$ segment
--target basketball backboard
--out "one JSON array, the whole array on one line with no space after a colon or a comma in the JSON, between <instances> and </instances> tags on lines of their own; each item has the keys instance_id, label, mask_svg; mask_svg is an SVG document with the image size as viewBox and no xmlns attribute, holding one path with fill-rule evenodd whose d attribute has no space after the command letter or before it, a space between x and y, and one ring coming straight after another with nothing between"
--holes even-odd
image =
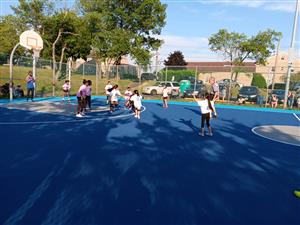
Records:
<instances>
[{"instance_id":1,"label":"basketball backboard","mask_svg":"<svg viewBox=\"0 0 300 225\"><path fill-rule=\"evenodd\" d=\"M24 32L20 35L20 45L30 50L34 49L39 50L43 49L43 41L40 35L34 31L30 30L28 30Z\"/></svg>"}]
</instances>

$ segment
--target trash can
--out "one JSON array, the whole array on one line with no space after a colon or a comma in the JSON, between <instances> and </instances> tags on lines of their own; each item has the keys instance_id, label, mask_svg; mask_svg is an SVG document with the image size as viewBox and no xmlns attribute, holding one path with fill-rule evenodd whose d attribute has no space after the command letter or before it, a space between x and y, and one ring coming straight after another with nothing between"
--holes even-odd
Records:
<instances>
[{"instance_id":1,"label":"trash can","mask_svg":"<svg viewBox=\"0 0 300 225\"><path fill-rule=\"evenodd\" d=\"M186 89L190 88L191 84L189 80L181 80L180 82L180 86L179 90L182 95Z\"/></svg>"}]
</instances>

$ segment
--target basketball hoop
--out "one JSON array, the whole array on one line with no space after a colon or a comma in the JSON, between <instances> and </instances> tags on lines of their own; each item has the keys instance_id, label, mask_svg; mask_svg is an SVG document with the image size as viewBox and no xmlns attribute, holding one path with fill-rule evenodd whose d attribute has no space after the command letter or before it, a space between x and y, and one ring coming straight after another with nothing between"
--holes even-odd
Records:
<instances>
[{"instance_id":1,"label":"basketball hoop","mask_svg":"<svg viewBox=\"0 0 300 225\"><path fill-rule=\"evenodd\" d=\"M35 58L39 58L41 49L37 48L33 48L32 51L33 49L33 55Z\"/></svg>"},{"instance_id":2,"label":"basketball hoop","mask_svg":"<svg viewBox=\"0 0 300 225\"><path fill-rule=\"evenodd\" d=\"M26 48L26 49L33 50L35 53L35 49L38 49L40 51L42 48L43 50L43 41L40 35L34 31L30 30L23 32L20 36L20 45Z\"/></svg>"}]
</instances>

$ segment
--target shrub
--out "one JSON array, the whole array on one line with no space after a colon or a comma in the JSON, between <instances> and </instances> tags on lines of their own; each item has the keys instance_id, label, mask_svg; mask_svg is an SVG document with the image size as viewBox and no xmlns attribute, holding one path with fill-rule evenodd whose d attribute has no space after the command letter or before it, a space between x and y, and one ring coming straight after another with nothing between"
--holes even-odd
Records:
<instances>
[{"instance_id":1,"label":"shrub","mask_svg":"<svg viewBox=\"0 0 300 225\"><path fill-rule=\"evenodd\" d=\"M263 74L257 73L253 73L253 76L251 86L257 86L259 88L266 88L267 86L267 84L265 78L261 75Z\"/></svg>"},{"instance_id":2,"label":"shrub","mask_svg":"<svg viewBox=\"0 0 300 225\"><path fill-rule=\"evenodd\" d=\"M170 81L174 75L174 81L178 81L178 82L182 80L194 80L195 76L195 71L193 70L161 70L158 76L159 80L165 80L166 78L166 72L167 74L167 81Z\"/></svg>"}]
</instances>

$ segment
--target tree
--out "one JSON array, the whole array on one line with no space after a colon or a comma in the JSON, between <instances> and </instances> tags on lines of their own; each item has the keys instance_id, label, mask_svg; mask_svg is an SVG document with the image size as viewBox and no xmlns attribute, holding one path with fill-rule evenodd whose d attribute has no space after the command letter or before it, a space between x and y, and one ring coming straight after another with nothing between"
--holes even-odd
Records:
<instances>
[{"instance_id":1,"label":"tree","mask_svg":"<svg viewBox=\"0 0 300 225\"><path fill-rule=\"evenodd\" d=\"M280 38L282 34L273 30L268 29L268 30L261 32L254 36L248 37L244 34L233 32L229 32L225 29L221 29L218 33L212 35L209 39L209 43L210 49L214 52L218 52L223 54L225 60L229 60L232 66L242 66L245 60L253 60L259 64L265 65L267 59L275 48L274 42ZM234 80L237 80L238 72L235 72L235 76ZM233 77L233 72L231 75L231 80Z\"/></svg>"},{"instance_id":2,"label":"tree","mask_svg":"<svg viewBox=\"0 0 300 225\"><path fill-rule=\"evenodd\" d=\"M154 37L154 35L159 35L163 26L165 25L166 11L166 5L161 3L159 0L137 0L133 1L121 0L94 0L88 1L80 0L80 8L87 21L87 27L89 28L92 39L92 50L97 62L106 62L110 59L116 63L114 64L120 64L122 56L129 55L138 63L143 65L148 64L151 56L150 52L159 48L162 43L162 41Z\"/></svg>"},{"instance_id":3,"label":"tree","mask_svg":"<svg viewBox=\"0 0 300 225\"><path fill-rule=\"evenodd\" d=\"M253 77L252 79L251 86L257 86L259 88L266 88L267 86L267 84L265 78L261 75L263 74L257 73L253 73Z\"/></svg>"},{"instance_id":4,"label":"tree","mask_svg":"<svg viewBox=\"0 0 300 225\"><path fill-rule=\"evenodd\" d=\"M187 63L184 59L183 53L180 51L175 51L172 53L170 53L167 59L167 60L164 61L164 65L167 66L172 66L171 70L172 69L182 69L186 68L181 66L186 66L187 64ZM175 67L173 66L178 66L180 67Z\"/></svg>"},{"instance_id":5,"label":"tree","mask_svg":"<svg viewBox=\"0 0 300 225\"><path fill-rule=\"evenodd\" d=\"M23 0L19 0L19 4L16 6L11 6L12 9L17 18L29 29L33 29L42 35L44 34L45 28L45 22L47 17L53 14L54 7L54 3L50 0L31 0L27 1Z\"/></svg>"},{"instance_id":6,"label":"tree","mask_svg":"<svg viewBox=\"0 0 300 225\"><path fill-rule=\"evenodd\" d=\"M7 16L0 17L0 52L4 54L9 55L14 47L19 41L19 35L24 29L24 27L16 25L19 24L19 23L16 17L11 15L7 15Z\"/></svg>"}]
</instances>

